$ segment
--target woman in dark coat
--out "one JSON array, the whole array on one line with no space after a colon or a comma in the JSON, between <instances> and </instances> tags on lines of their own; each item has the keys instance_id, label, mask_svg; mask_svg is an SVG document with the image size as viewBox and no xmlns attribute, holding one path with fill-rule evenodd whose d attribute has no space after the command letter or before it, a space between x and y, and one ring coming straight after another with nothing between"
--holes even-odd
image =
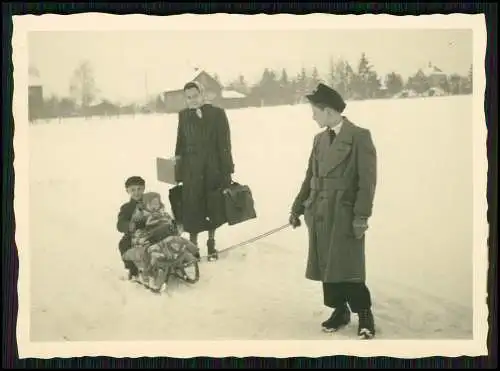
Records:
<instances>
[{"instance_id":1,"label":"woman in dark coat","mask_svg":"<svg viewBox=\"0 0 500 371\"><path fill-rule=\"evenodd\" d=\"M199 232L208 231L208 239L207 244L209 260L217 260L217 251L215 247L215 230L222 224L213 220L213 215L217 212L209 207L209 198L213 191L226 189L231 183L231 175L234 171L234 167L231 149L230 129L225 110L203 102L202 87L197 82L190 82L184 86L184 92L188 108L179 112L179 118L175 153L176 157L176 181L183 184L182 199L182 224L185 231L190 233L190 240L196 244Z\"/></svg>"}]
</instances>

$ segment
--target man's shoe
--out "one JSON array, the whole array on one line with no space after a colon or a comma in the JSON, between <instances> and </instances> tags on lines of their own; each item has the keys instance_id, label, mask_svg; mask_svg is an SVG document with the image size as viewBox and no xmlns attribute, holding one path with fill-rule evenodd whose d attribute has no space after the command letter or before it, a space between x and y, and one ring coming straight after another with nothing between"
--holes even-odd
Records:
<instances>
[{"instance_id":1,"label":"man's shoe","mask_svg":"<svg viewBox=\"0 0 500 371\"><path fill-rule=\"evenodd\" d=\"M358 313L359 320L358 331L358 337L361 339L372 339L375 335L375 329L374 318L371 310L370 309L366 310L363 310Z\"/></svg>"},{"instance_id":2,"label":"man's shoe","mask_svg":"<svg viewBox=\"0 0 500 371\"><path fill-rule=\"evenodd\" d=\"M322 323L322 327L324 332L336 332L350 323L350 309L346 306L336 308L332 314L329 319L328 319Z\"/></svg>"}]
</instances>

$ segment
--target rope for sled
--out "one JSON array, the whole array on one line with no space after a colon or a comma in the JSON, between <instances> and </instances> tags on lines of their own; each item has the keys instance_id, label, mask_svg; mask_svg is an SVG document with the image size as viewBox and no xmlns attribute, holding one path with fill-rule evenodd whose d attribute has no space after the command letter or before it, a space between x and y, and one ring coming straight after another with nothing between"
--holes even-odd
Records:
<instances>
[{"instance_id":1,"label":"rope for sled","mask_svg":"<svg viewBox=\"0 0 500 371\"><path fill-rule=\"evenodd\" d=\"M238 247L240 247L256 241L269 236L291 226L289 223L288 223L273 229L264 233L247 240L218 251L219 254L227 252ZM206 256L203 258L207 258Z\"/></svg>"}]
</instances>

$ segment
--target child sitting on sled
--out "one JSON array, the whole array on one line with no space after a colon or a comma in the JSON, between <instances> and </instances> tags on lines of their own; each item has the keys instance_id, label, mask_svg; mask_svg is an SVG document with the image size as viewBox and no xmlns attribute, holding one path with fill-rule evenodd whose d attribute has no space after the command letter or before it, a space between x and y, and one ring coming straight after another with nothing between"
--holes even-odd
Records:
<instances>
[{"instance_id":1,"label":"child sitting on sled","mask_svg":"<svg viewBox=\"0 0 500 371\"><path fill-rule=\"evenodd\" d=\"M141 202L137 203L135 210L132 216L132 221L141 226L133 232L131 240L131 249L126 252L123 256L124 260L132 261L138 269L139 273L139 280L143 281L147 279L150 264L149 247L167 237L180 234L172 217L165 211L159 194L155 192L143 193Z\"/></svg>"},{"instance_id":2,"label":"child sitting on sled","mask_svg":"<svg viewBox=\"0 0 500 371\"><path fill-rule=\"evenodd\" d=\"M199 256L199 252L196 246L184 238L180 236L180 231L174 220L165 210L159 194L154 192L144 193L142 200L142 204L138 206L134 216L135 219L143 223L144 227L135 231L132 238L132 248L124 254L123 258L134 262L140 273L139 280L151 288L155 288L154 282L154 278L152 274L157 263L161 258L169 264L175 260L177 265L187 263Z\"/></svg>"}]
</instances>

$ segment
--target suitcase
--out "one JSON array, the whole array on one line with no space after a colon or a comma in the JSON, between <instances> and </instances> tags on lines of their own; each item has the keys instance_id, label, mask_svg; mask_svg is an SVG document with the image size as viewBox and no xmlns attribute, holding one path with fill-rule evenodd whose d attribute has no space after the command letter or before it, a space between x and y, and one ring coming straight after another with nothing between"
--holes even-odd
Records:
<instances>
[{"instance_id":1,"label":"suitcase","mask_svg":"<svg viewBox=\"0 0 500 371\"><path fill-rule=\"evenodd\" d=\"M224 199L225 212L228 225L235 225L253 219L257 217L252 193L250 187L247 185L242 185L236 182L235 182L223 193Z\"/></svg>"}]
</instances>

